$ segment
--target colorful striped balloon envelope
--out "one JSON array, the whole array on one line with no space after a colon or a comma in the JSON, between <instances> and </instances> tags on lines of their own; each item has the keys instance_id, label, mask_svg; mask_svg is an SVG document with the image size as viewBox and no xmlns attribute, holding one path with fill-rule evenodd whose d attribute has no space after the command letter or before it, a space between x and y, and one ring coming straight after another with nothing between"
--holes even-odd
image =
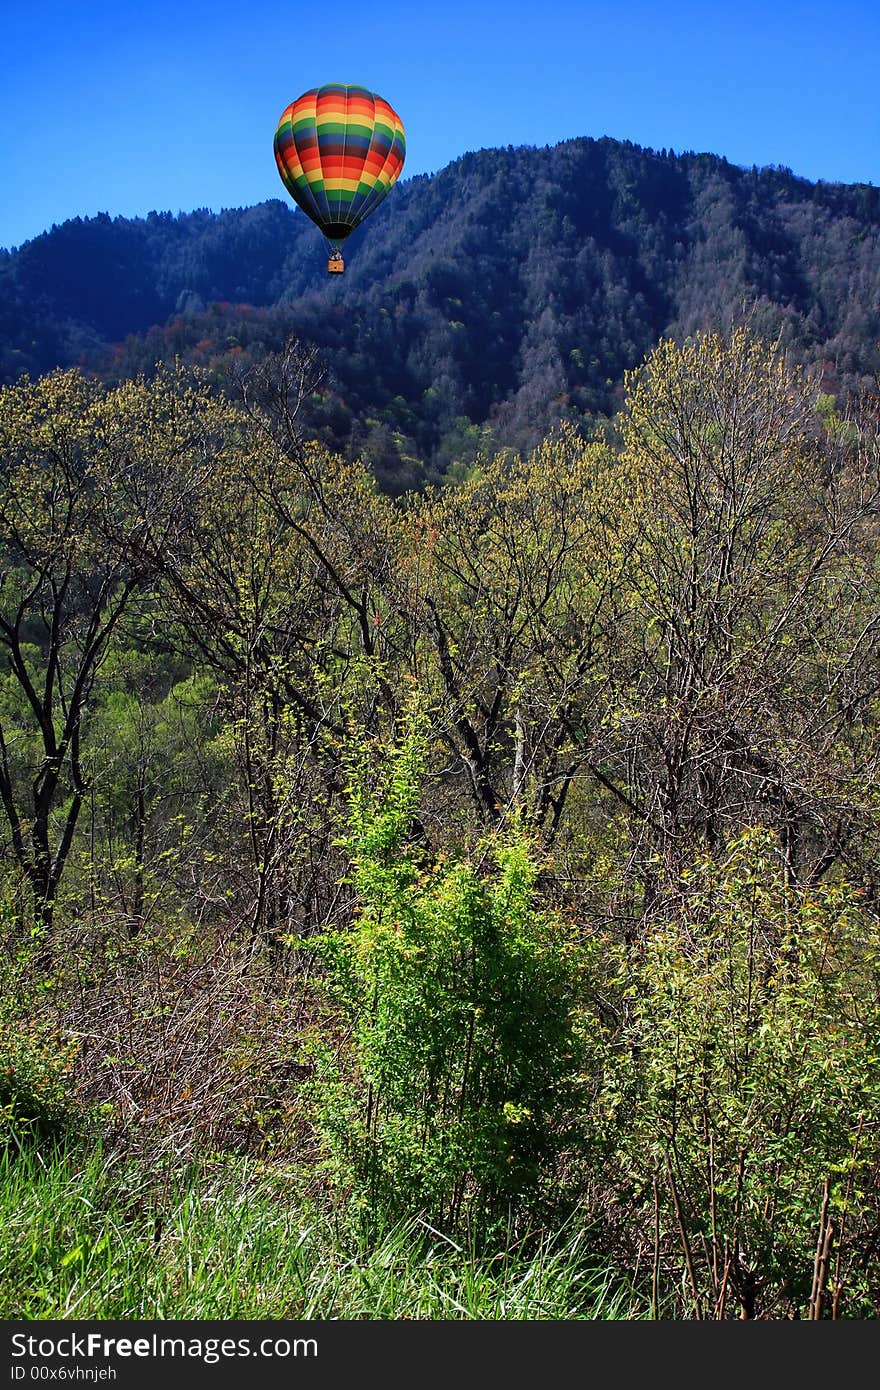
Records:
<instances>
[{"instance_id":1,"label":"colorful striped balloon envelope","mask_svg":"<svg viewBox=\"0 0 880 1390\"><path fill-rule=\"evenodd\" d=\"M279 174L295 202L335 246L342 241L377 207L391 189L403 168L406 146L404 129L399 116L385 100L362 86L330 83L307 91L288 106L280 118L273 143Z\"/></svg>"}]
</instances>

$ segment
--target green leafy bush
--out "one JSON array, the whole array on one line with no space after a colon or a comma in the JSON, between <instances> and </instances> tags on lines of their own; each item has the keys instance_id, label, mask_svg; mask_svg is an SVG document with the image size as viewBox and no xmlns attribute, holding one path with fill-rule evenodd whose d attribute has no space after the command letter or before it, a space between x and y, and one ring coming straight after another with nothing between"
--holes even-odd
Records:
<instances>
[{"instance_id":1,"label":"green leafy bush","mask_svg":"<svg viewBox=\"0 0 880 1390\"><path fill-rule=\"evenodd\" d=\"M57 1141L73 1136L82 1126L82 1111L73 1098L70 1077L76 1049L75 1042L60 1032L49 1000L54 982L34 972L32 962L34 948L29 944L0 952L0 1149L36 1142Z\"/></svg>"},{"instance_id":2,"label":"green leafy bush","mask_svg":"<svg viewBox=\"0 0 880 1390\"><path fill-rule=\"evenodd\" d=\"M655 1302L672 1297L690 1316L861 1316L876 1296L876 1263L871 1256L880 1228L877 1176L880 1166L880 930L856 891L842 883L798 889L786 884L778 841L765 830L751 830L734 843L721 863L706 859L692 873L680 908L638 945L621 952L629 1019L607 1094L606 1125L617 1154L619 1184L643 1205L645 1238L654 1246Z\"/></svg>"},{"instance_id":3,"label":"green leafy bush","mask_svg":"<svg viewBox=\"0 0 880 1390\"><path fill-rule=\"evenodd\" d=\"M415 1210L447 1229L485 1230L535 1203L553 1175L555 1158L570 1136L583 1053L577 997L580 954L571 933L559 918L536 907L536 865L525 836L515 829L487 841L470 861L424 863L409 839L421 771L421 738L417 725L389 761L379 789L369 790L362 770L352 790L349 839L358 907L352 927L324 939L330 994L337 1010L338 1049L316 1042L319 1122L334 1172L362 1207L390 1218Z\"/></svg>"}]
</instances>

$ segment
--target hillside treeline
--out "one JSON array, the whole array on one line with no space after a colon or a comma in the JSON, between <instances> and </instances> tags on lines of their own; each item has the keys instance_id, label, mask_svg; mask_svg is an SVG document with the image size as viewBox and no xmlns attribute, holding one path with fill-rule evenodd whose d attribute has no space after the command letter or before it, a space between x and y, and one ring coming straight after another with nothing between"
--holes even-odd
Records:
<instances>
[{"instance_id":1,"label":"hillside treeline","mask_svg":"<svg viewBox=\"0 0 880 1390\"><path fill-rule=\"evenodd\" d=\"M743 332L659 345L630 378L614 429L588 443L563 424L530 453L481 458L464 484L388 498L367 470L308 440L300 425L313 357L297 343L247 375L237 403L179 367L110 388L71 369L4 388L0 402L2 604L0 698L4 960L0 1102L17 1143L64 1129L74 1099L127 1154L249 1153L322 1176L322 1198L375 1222L420 1213L433 1229L480 1242L502 1227L524 1241L564 1220L586 1225L592 1248L656 1317L866 1317L880 1310L880 1078L877 1059L880 856L878 699L880 432L876 395L841 413L776 349Z\"/></svg>"},{"instance_id":2,"label":"hillside treeline","mask_svg":"<svg viewBox=\"0 0 880 1390\"><path fill-rule=\"evenodd\" d=\"M823 376L826 391L842 399L860 389L880 368L880 196L873 186L811 183L782 168L742 169L714 155L655 151L608 139L575 139L550 148L507 148L467 154L435 175L406 180L348 244L346 277L327 280L323 239L304 217L276 200L248 209L69 221L11 253L0 253L0 380L76 363L114 383L178 356L219 378L280 349L291 334L320 351L327 375L305 407L310 434L351 460L366 456L384 488L397 491L465 472L478 454L506 446L528 451L562 418L590 426L620 409L623 378L664 335L681 339L699 329L729 327L751 312L755 329Z\"/></svg>"}]
</instances>

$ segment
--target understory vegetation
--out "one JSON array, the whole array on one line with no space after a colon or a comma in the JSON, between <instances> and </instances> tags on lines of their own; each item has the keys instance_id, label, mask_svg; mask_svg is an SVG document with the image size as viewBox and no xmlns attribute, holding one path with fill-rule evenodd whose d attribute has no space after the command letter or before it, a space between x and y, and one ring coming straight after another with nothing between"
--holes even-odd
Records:
<instances>
[{"instance_id":1,"label":"understory vegetation","mask_svg":"<svg viewBox=\"0 0 880 1390\"><path fill-rule=\"evenodd\" d=\"M315 357L295 344L246 373L236 401L180 366L110 388L69 369L0 391L0 1257L5 1318L875 1318L880 1305L880 408L869 391L842 409L775 346L744 330L660 344L628 378L622 412L589 440L563 424L530 453L481 457L455 484L389 498L366 469L305 438L300 422Z\"/></svg>"}]
</instances>

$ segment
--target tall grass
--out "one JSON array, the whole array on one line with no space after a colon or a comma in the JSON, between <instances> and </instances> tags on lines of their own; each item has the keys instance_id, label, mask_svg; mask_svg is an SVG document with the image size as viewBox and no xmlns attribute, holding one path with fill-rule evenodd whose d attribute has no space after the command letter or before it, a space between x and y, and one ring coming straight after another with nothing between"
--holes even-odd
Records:
<instances>
[{"instance_id":1,"label":"tall grass","mask_svg":"<svg viewBox=\"0 0 880 1390\"><path fill-rule=\"evenodd\" d=\"M30 1146L0 1155L0 1317L7 1319L552 1319L616 1319L645 1316L644 1308L591 1257L588 1231L579 1229L537 1242L531 1249L499 1246L493 1253L477 1255L417 1221L401 1224L374 1242L357 1238L304 1197L291 1203L289 1176L250 1164L209 1166L162 1180L93 1149L43 1151Z\"/></svg>"}]
</instances>

